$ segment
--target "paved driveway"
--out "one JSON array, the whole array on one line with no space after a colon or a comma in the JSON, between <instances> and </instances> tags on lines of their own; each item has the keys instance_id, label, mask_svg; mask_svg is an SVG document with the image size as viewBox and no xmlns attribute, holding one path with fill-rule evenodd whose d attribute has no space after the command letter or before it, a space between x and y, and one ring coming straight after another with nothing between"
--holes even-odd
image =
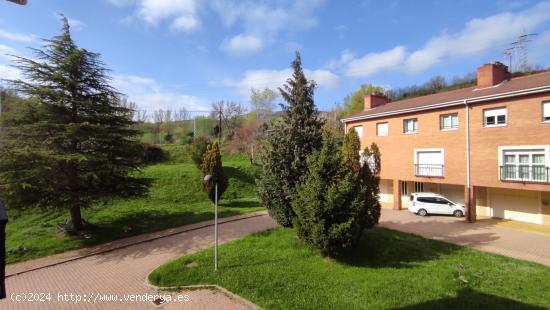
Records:
<instances>
[{"instance_id":1,"label":"paved driveway","mask_svg":"<svg viewBox=\"0 0 550 310\"><path fill-rule=\"evenodd\" d=\"M498 222L493 220L487 221L482 220L472 224L465 222L464 218L457 218L445 216L434 216L420 217L406 210L399 211L388 209L383 209L380 225L392 229L415 234L430 238L475 248L485 251L531 261L550 266L550 235L541 233L529 232L497 225Z\"/></svg>"},{"instance_id":2,"label":"paved driveway","mask_svg":"<svg viewBox=\"0 0 550 310\"><path fill-rule=\"evenodd\" d=\"M179 230L168 230L119 241L89 249L79 250L36 260L8 266L6 274L11 275L7 280L8 295L8 299L0 301L0 309L153 309L157 308L152 302L135 300L146 300L157 293L155 289L147 286L145 282L147 275L158 266L183 254L193 252L213 245L213 227L206 223L198 223ZM161 309L244 309L246 305L219 292L202 289L180 293L168 293L171 297L185 300L166 304ZM223 219L226 223L220 225L220 238L221 242L277 226L263 211L255 214ZM43 301L13 302L9 297L20 298L29 297ZM136 238L141 240L155 238L135 245L130 245ZM97 300L116 297L119 301L101 302ZM51 301L46 301L41 293L50 293ZM109 252L94 254L97 250ZM134 297L135 301L123 300ZM77 297L83 299L76 302Z\"/></svg>"}]
</instances>

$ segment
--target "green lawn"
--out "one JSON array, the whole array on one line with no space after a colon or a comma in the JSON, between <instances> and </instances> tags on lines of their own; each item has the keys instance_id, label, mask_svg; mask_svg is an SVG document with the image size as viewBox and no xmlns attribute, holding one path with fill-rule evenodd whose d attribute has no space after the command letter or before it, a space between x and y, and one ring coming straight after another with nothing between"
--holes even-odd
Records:
<instances>
[{"instance_id":1,"label":"green lawn","mask_svg":"<svg viewBox=\"0 0 550 310\"><path fill-rule=\"evenodd\" d=\"M342 260L327 259L308 249L297 239L293 230L281 228L249 236L220 246L220 269L217 274L212 271L212 248L186 256L161 266L149 276L150 282L162 286L178 286L200 284L217 284L267 309L543 309L550 308L550 268L536 264L487 253L446 243L381 228L375 228L368 233L352 256Z\"/></svg>"},{"instance_id":2,"label":"green lawn","mask_svg":"<svg viewBox=\"0 0 550 310\"><path fill-rule=\"evenodd\" d=\"M202 189L200 183L201 177L199 171L184 154L173 152L176 154L171 161L143 168L142 174L155 180L146 198L113 201L106 205L99 205L83 211L84 219L98 226L85 237L67 236L59 232L59 228L69 217L69 211L32 209L21 211L9 210L9 222L7 228L7 262L11 263L101 243L156 230L188 224L213 218L213 206ZM222 157L226 174L229 179L229 186L220 203L220 216L224 217L261 210L255 192L255 177L259 170L258 166L251 166L245 156L231 155ZM171 147L171 153L178 148Z\"/></svg>"}]
</instances>

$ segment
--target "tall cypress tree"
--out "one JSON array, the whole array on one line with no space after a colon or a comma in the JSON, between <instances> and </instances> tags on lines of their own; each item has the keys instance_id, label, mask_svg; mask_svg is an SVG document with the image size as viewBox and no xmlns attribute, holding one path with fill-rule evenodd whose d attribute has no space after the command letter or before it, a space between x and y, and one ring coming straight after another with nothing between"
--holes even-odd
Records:
<instances>
[{"instance_id":1,"label":"tall cypress tree","mask_svg":"<svg viewBox=\"0 0 550 310\"><path fill-rule=\"evenodd\" d=\"M300 54L296 52L296 57L292 63L293 75L279 91L288 105L281 105L283 113L282 119L275 123L271 132L267 138L267 143L263 160L263 175L258 183L258 190L260 198L272 217L281 225L287 227L292 226L292 221L296 215L291 206L291 198L298 184L306 177L308 172L306 158L315 150L320 148L322 139L322 131L323 121L319 118L319 114L314 102L314 92L316 85L314 81L307 80L303 72Z\"/></svg>"},{"instance_id":2,"label":"tall cypress tree","mask_svg":"<svg viewBox=\"0 0 550 310\"><path fill-rule=\"evenodd\" d=\"M99 55L78 47L71 37L68 20L62 16L63 30L59 36L46 40L43 49L34 49L35 59L16 57L15 63L26 79L11 81L14 87L29 98L29 102L14 111L3 115L5 127L0 136L0 196L12 208L35 205L66 208L70 210L72 229L78 231L84 228L80 209L113 197L142 195L146 192L148 183L146 179L131 176L132 172L137 170L142 162L143 150L137 140L138 132L132 129L131 111L120 104L117 92L109 85L110 79Z\"/></svg>"}]
</instances>

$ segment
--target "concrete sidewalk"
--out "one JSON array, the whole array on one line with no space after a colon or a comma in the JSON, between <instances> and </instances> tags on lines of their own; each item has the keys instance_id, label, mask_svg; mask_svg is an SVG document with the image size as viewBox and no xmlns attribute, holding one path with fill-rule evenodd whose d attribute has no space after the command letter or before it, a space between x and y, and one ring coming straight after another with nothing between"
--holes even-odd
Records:
<instances>
[{"instance_id":1,"label":"concrete sidewalk","mask_svg":"<svg viewBox=\"0 0 550 310\"><path fill-rule=\"evenodd\" d=\"M521 229L521 224L509 225L501 225L498 220L482 220L472 224L465 222L464 218L458 218L446 216L432 216L422 217L405 210L398 211L389 209L383 209L381 218L380 225L387 228L409 233L420 235L424 237L440 240L485 251L539 263L550 267L550 235L538 232L530 232L525 229Z\"/></svg>"},{"instance_id":2,"label":"concrete sidewalk","mask_svg":"<svg viewBox=\"0 0 550 310\"><path fill-rule=\"evenodd\" d=\"M90 248L74 251L8 266L7 271L10 275L6 282L8 298L0 302L0 309L156 309L156 305L149 301L135 301L139 298L143 299L150 295L160 294L155 289L145 284L147 275L160 265L179 256L206 248L213 244L213 227L210 221L129 238ZM247 309L248 305L221 292L207 289L200 289L183 292L159 292L170 295L174 300L181 294L187 300L164 304L161 309ZM220 241L224 242L257 232L276 227L275 222L270 219L265 211L252 214L226 218L220 226ZM117 297L116 301L99 301L103 299ZM222 261L219 268L223 269L223 250L220 254ZM28 297L39 300L28 301ZM15 301L21 299L27 298L27 301ZM124 300L135 297L134 301ZM82 299L77 303L76 296Z\"/></svg>"}]
</instances>

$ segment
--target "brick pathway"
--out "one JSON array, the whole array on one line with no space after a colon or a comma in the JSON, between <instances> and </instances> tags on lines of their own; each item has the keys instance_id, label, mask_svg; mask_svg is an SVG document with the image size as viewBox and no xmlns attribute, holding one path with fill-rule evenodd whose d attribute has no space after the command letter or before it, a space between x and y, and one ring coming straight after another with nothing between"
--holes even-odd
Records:
<instances>
[{"instance_id":1,"label":"brick pathway","mask_svg":"<svg viewBox=\"0 0 550 310\"><path fill-rule=\"evenodd\" d=\"M211 246L213 242L213 226L208 226L209 222L204 222L183 227L134 237L86 249L78 250L8 266L7 271L9 277L6 282L8 293L51 293L52 302L13 302L9 298L0 302L0 309L154 309L158 308L151 302L127 301L88 303L83 301L79 303L62 301L58 302L58 294L71 293L87 298L95 294L117 295L122 298L124 294L136 294L141 296L135 298L146 298L146 294L158 294L155 289L147 286L145 282L147 275L158 266L183 254L190 253ZM207 289L200 289L181 293L175 292L160 294L168 294L175 298L180 294L188 296L189 301L168 303L160 307L164 309L245 309L250 306L223 293ZM275 227L275 223L267 216L266 211L252 214L222 219L224 223L220 225L220 243L252 233Z\"/></svg>"},{"instance_id":2,"label":"brick pathway","mask_svg":"<svg viewBox=\"0 0 550 310\"><path fill-rule=\"evenodd\" d=\"M433 216L421 217L411 213L407 210L397 211L389 209L383 209L380 225L392 229L415 234L430 238L475 248L485 251L525 260L531 261L550 266L550 235L518 229L501 225L495 220L479 221L474 224L466 223L464 219L445 216ZM516 226L521 226L518 222Z\"/></svg>"}]
</instances>

